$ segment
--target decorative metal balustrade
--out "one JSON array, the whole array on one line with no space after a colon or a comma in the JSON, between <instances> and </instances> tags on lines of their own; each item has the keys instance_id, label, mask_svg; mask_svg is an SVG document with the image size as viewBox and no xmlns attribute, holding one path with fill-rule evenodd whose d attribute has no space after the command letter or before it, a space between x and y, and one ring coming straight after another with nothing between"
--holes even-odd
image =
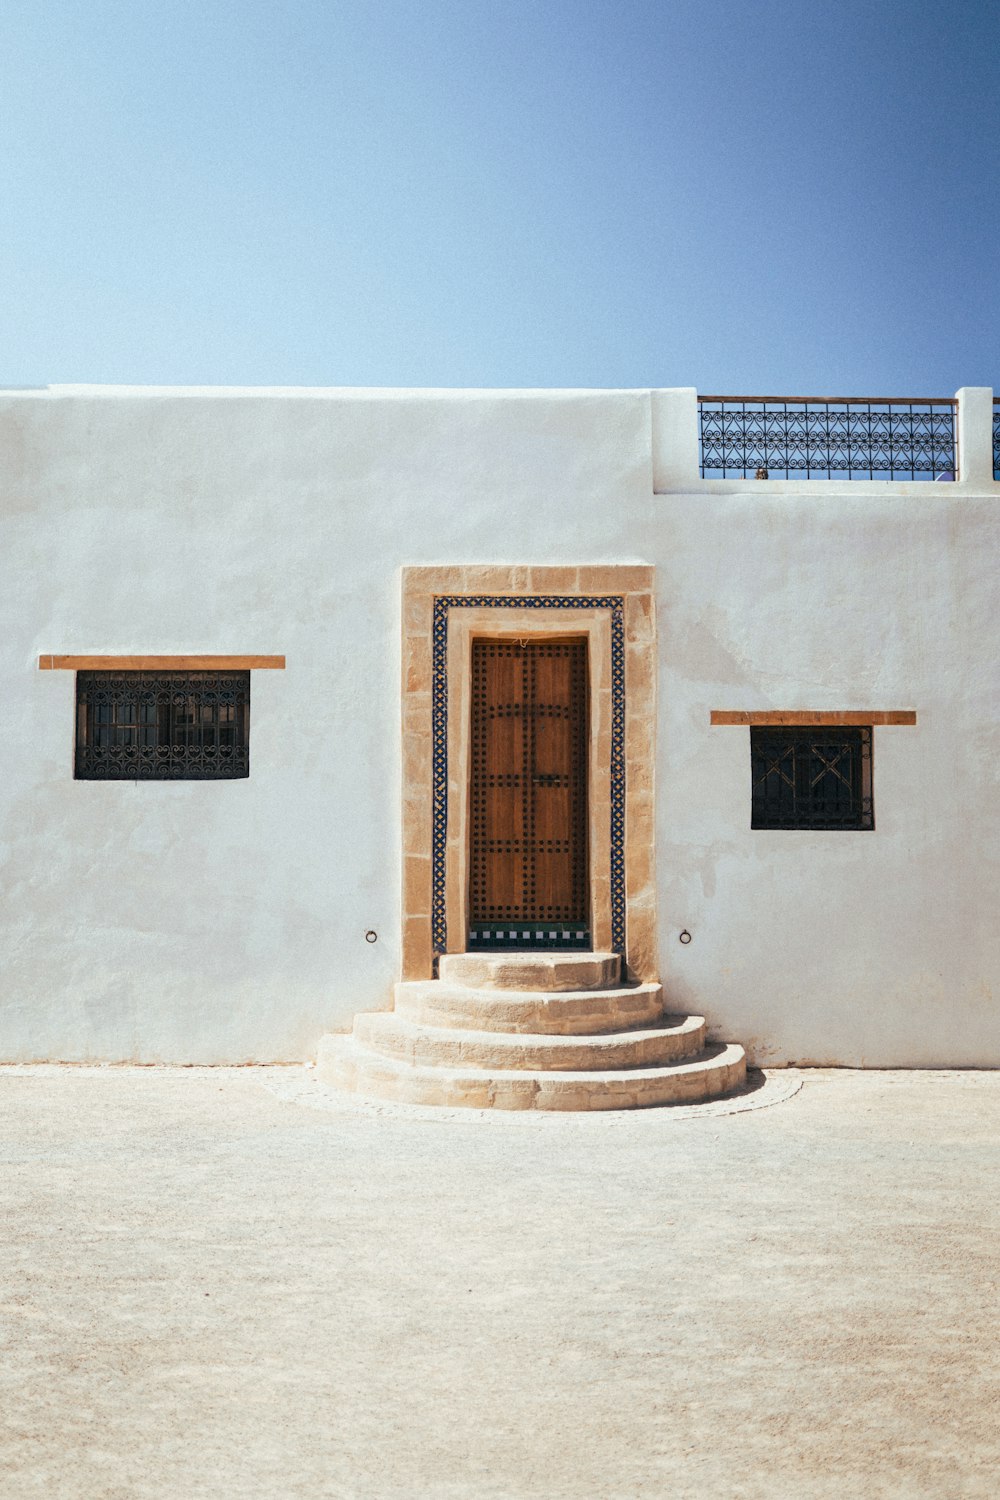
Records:
<instances>
[{"instance_id":1,"label":"decorative metal balustrade","mask_svg":"<svg viewBox=\"0 0 1000 1500\"><path fill-rule=\"evenodd\" d=\"M842 398L700 396L699 401L700 474L708 478L741 478L934 480L953 477L957 474L955 399ZM995 456L998 427L994 421Z\"/></svg>"},{"instance_id":2,"label":"decorative metal balustrade","mask_svg":"<svg viewBox=\"0 0 1000 1500\"><path fill-rule=\"evenodd\" d=\"M993 473L994 479L1000 479L1000 400L994 399L992 427L993 455Z\"/></svg>"}]
</instances>

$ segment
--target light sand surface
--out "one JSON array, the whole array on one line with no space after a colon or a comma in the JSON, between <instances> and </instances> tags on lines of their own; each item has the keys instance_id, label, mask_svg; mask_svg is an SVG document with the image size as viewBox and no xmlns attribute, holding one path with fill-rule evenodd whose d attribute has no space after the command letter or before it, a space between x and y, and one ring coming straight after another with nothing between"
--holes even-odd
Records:
<instances>
[{"instance_id":1,"label":"light sand surface","mask_svg":"<svg viewBox=\"0 0 1000 1500\"><path fill-rule=\"evenodd\" d=\"M352 1104L298 1069L0 1068L0 1330L0 1493L4 1500L311 1500L315 1497L626 1500L630 1497L994 1497L1000 1494L1000 1073L773 1073L765 1089L731 1107L535 1117Z\"/></svg>"}]
</instances>

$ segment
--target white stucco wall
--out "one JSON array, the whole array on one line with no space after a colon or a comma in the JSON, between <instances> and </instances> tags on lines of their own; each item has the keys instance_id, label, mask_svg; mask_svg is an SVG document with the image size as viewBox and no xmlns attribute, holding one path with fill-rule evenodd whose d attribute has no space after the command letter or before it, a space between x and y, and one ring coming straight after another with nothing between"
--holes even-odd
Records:
<instances>
[{"instance_id":1,"label":"white stucco wall","mask_svg":"<svg viewBox=\"0 0 1000 1500\"><path fill-rule=\"evenodd\" d=\"M697 1010L759 1062L808 1061L877 1065L1000 1065L1000 951L994 913L1000 830L996 567L999 488L978 469L958 485L713 484L692 479L691 393L597 392L168 391L54 388L0 395L1 591L5 767L0 806L0 1057L209 1062L310 1057L322 1033L387 1000L399 961L399 567L419 563L652 563L657 567L660 649L658 854L663 978L678 1007ZM74 674L36 670L45 653L285 653L287 671L253 673L250 780L227 783L89 783L72 779ZM750 832L749 731L709 727L710 708L916 708L917 727L875 729L873 833Z\"/></svg>"}]
</instances>

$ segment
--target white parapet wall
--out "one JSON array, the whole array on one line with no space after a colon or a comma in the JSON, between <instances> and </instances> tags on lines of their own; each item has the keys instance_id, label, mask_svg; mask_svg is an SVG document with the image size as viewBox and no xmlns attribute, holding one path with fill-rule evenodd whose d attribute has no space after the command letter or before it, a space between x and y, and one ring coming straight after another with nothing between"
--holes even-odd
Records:
<instances>
[{"instance_id":1,"label":"white parapet wall","mask_svg":"<svg viewBox=\"0 0 1000 1500\"><path fill-rule=\"evenodd\" d=\"M1000 1066L1000 944L995 913L1000 834L999 486L992 478L992 394L977 387L959 394L960 469L956 483L700 480L695 391L491 392L58 388L0 394L0 595L5 756L0 805L0 1058L213 1063L310 1058L323 1032L347 1028L356 1012L388 1006L400 959L400 568L413 564L654 565L658 606L657 862L660 972L675 1008L705 1014L715 1035L746 1044L751 1062L905 1066ZM74 673L37 670L45 654L284 654L286 669L252 674L249 779L230 782L90 782L73 780ZM874 831L751 831L749 729L710 724L712 710L915 710L916 725L874 729Z\"/></svg>"}]
</instances>

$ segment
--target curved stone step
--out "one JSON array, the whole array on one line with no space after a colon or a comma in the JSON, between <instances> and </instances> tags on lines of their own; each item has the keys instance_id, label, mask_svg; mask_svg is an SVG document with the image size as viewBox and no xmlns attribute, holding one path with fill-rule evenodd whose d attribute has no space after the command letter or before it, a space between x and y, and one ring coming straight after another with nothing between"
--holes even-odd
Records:
<instances>
[{"instance_id":1,"label":"curved stone step","mask_svg":"<svg viewBox=\"0 0 1000 1500\"><path fill-rule=\"evenodd\" d=\"M662 1018L660 1025L586 1036L572 1035L546 1035L448 1029L416 1024L394 1011L358 1014L354 1022L354 1037L370 1050L417 1066L532 1071L587 1071L659 1066L698 1054L705 1046L703 1018L693 1016Z\"/></svg>"},{"instance_id":2,"label":"curved stone step","mask_svg":"<svg viewBox=\"0 0 1000 1500\"><path fill-rule=\"evenodd\" d=\"M693 1103L720 1096L741 1086L745 1080L745 1054L739 1045L715 1045L696 1057L667 1067L561 1073L520 1070L491 1073L477 1069L412 1066L404 1061L374 1053L354 1036L324 1036L316 1067L321 1080L366 1096L408 1103L454 1107L586 1111Z\"/></svg>"},{"instance_id":3,"label":"curved stone step","mask_svg":"<svg viewBox=\"0 0 1000 1500\"><path fill-rule=\"evenodd\" d=\"M663 1006L661 985L650 983L599 990L591 989L556 992L522 991L466 987L439 980L400 981L395 987L395 1010L417 1024L477 1031L525 1033L548 1035L584 1035L615 1031L639 1024L654 1023L661 1017Z\"/></svg>"},{"instance_id":4,"label":"curved stone step","mask_svg":"<svg viewBox=\"0 0 1000 1500\"><path fill-rule=\"evenodd\" d=\"M441 956L439 967L440 979L447 984L481 989L553 992L611 988L620 981L620 959L616 953L577 951L563 953L553 952L511 951L453 953Z\"/></svg>"}]
</instances>

